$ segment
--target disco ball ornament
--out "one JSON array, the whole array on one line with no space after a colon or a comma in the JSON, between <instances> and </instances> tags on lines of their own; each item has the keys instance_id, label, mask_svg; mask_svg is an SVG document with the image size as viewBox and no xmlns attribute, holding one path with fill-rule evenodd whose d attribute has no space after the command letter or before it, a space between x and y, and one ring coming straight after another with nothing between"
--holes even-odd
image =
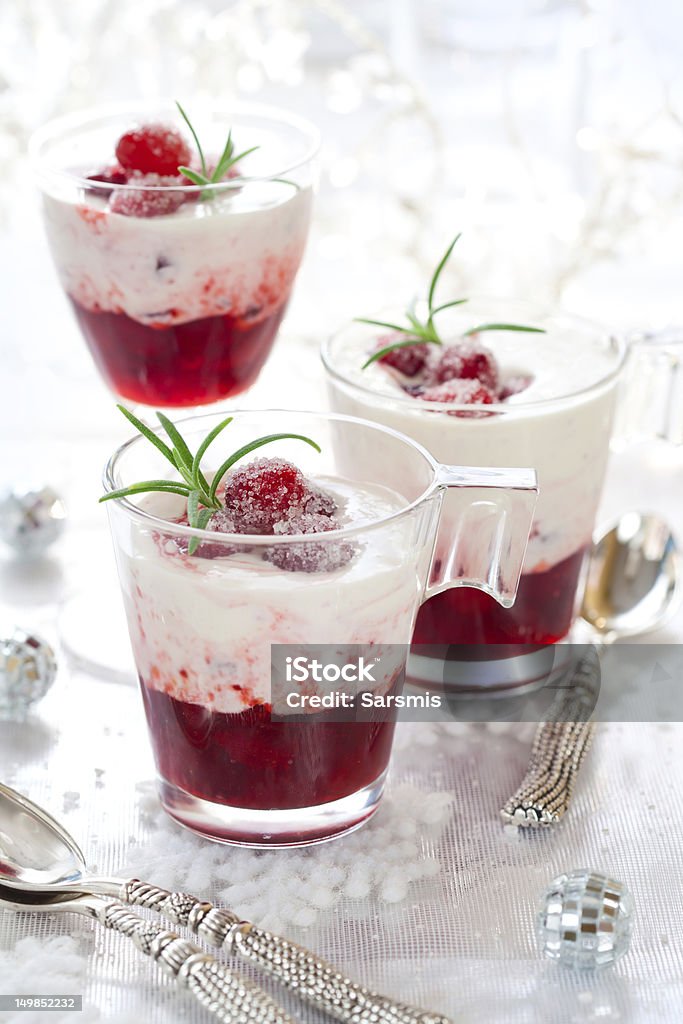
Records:
<instances>
[{"instance_id":1,"label":"disco ball ornament","mask_svg":"<svg viewBox=\"0 0 683 1024\"><path fill-rule=\"evenodd\" d=\"M632 897L624 885L601 873L579 869L555 878L542 895L537 914L537 935L541 951L548 957L571 969L590 970L612 964L627 952L630 942L634 910Z\"/></svg>"},{"instance_id":2,"label":"disco ball ornament","mask_svg":"<svg viewBox=\"0 0 683 1024\"><path fill-rule=\"evenodd\" d=\"M55 679L57 668L56 658L50 645L40 637L21 629L16 629L10 638L0 639L0 719L9 720L21 720L25 718L31 706L45 696Z\"/></svg>"},{"instance_id":3,"label":"disco ball ornament","mask_svg":"<svg viewBox=\"0 0 683 1024\"><path fill-rule=\"evenodd\" d=\"M28 556L42 554L61 534L64 528L65 508L60 496L49 485L36 489L7 491L0 495L0 538L14 554Z\"/></svg>"}]
</instances>

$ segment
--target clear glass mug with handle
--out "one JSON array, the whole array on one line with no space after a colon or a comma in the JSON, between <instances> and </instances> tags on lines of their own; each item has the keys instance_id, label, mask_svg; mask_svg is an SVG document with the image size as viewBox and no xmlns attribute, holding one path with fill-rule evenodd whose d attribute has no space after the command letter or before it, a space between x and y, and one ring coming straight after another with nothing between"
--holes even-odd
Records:
<instances>
[{"instance_id":1,"label":"clear glass mug with handle","mask_svg":"<svg viewBox=\"0 0 683 1024\"><path fill-rule=\"evenodd\" d=\"M574 622L581 593L584 556L590 545L603 484L626 355L624 340L585 320L528 303L477 298L443 314L438 327L444 341L464 342L464 333L474 322L494 325L509 320L543 329L544 334L489 330L480 340L496 361L500 394L493 402L476 406L425 400L379 364L362 366L379 342L366 324L349 324L323 345L322 356L326 371L331 406L335 411L367 418L399 430L423 444L437 460L467 465L532 466L538 474L539 497L515 605L506 609L483 592L451 590L425 602L417 619L410 665L412 678L430 684L445 682L454 689L488 691L536 684L540 649L566 638ZM458 531L461 498L454 492L446 497L443 511L450 525L441 532L440 543L447 551L449 532Z\"/></svg>"},{"instance_id":2,"label":"clear glass mug with handle","mask_svg":"<svg viewBox=\"0 0 683 1024\"><path fill-rule=\"evenodd\" d=\"M354 647L390 646L400 654L372 687L383 694L400 685L416 616L423 600L452 587L477 587L507 606L513 603L536 498L535 473L526 469L466 468L440 465L419 444L389 428L343 415L275 411L240 412L212 444L205 472L220 465L228 453L262 435L287 431L313 439L321 452L294 439L276 441L267 454L294 462L337 509L332 531L321 533L231 534L190 528L183 519L184 497L168 493L146 494L107 502L130 635L157 766L162 803L169 814L185 826L218 841L261 846L290 846L322 841L358 826L372 814L380 800L392 744L393 720L341 721L323 709L276 720L271 711L271 645ZM168 477L169 464L143 437L136 437L114 453L104 475L108 493L144 479ZM448 535L449 556L434 566L444 496L454 489L466 496L459 530ZM221 419L213 414L191 417L178 425L193 452ZM316 692L309 679L305 692Z\"/></svg>"}]
</instances>

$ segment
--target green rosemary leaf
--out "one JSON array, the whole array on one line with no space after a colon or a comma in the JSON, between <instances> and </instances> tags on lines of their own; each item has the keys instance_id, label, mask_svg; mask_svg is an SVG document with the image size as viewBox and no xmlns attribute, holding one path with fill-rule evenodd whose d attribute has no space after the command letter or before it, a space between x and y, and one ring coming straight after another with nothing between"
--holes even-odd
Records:
<instances>
[{"instance_id":1,"label":"green rosemary leaf","mask_svg":"<svg viewBox=\"0 0 683 1024\"><path fill-rule=\"evenodd\" d=\"M219 468L214 476L209 493L210 500L215 500L216 492L221 480L232 466L246 455L266 444L279 440L290 439L302 440L319 452L321 451L319 445L311 439L303 435L284 433L279 433L261 437L245 445L232 454Z\"/></svg>"},{"instance_id":2,"label":"green rosemary leaf","mask_svg":"<svg viewBox=\"0 0 683 1024\"><path fill-rule=\"evenodd\" d=\"M188 497L190 493L190 488L179 482L178 483L161 479L155 480L143 481L108 493L99 498L99 502L126 497L140 493L151 492L162 492L175 493L183 496Z\"/></svg>"},{"instance_id":3,"label":"green rosemary leaf","mask_svg":"<svg viewBox=\"0 0 683 1024\"><path fill-rule=\"evenodd\" d=\"M187 444L175 425L164 414L157 412L158 419L175 446L180 462L176 463L177 467L186 480L190 487L196 486L208 496L209 485L202 473L199 470L196 484L193 475L193 466L194 458Z\"/></svg>"},{"instance_id":4,"label":"green rosemary leaf","mask_svg":"<svg viewBox=\"0 0 683 1024\"><path fill-rule=\"evenodd\" d=\"M422 342L440 345L441 343L440 339L426 337L419 339L401 341L384 347L380 349L371 355L362 366L363 370L376 361L380 359L385 355L393 350L418 344Z\"/></svg>"},{"instance_id":5,"label":"green rosemary leaf","mask_svg":"<svg viewBox=\"0 0 683 1024\"><path fill-rule=\"evenodd\" d=\"M216 181L220 180L221 175L219 171L224 162L228 162L232 155L234 148L232 140L232 128L229 129L228 137L221 156L218 161L211 178L212 181Z\"/></svg>"},{"instance_id":6,"label":"green rosemary leaf","mask_svg":"<svg viewBox=\"0 0 683 1024\"><path fill-rule=\"evenodd\" d=\"M195 528L200 529L205 529L213 513L211 509L204 508L197 512ZM188 555L194 555L200 542L200 538L196 537L191 537L188 547Z\"/></svg>"},{"instance_id":7,"label":"green rosemary leaf","mask_svg":"<svg viewBox=\"0 0 683 1024\"><path fill-rule=\"evenodd\" d=\"M170 463L175 467L175 462L171 448L167 446L155 432L135 416L132 412L122 405L118 403L117 408L142 435L159 450Z\"/></svg>"},{"instance_id":8,"label":"green rosemary leaf","mask_svg":"<svg viewBox=\"0 0 683 1024\"><path fill-rule=\"evenodd\" d=\"M188 446L175 425L163 414L157 411L157 417L159 421L174 445L178 455L187 469L191 474L193 458Z\"/></svg>"},{"instance_id":9,"label":"green rosemary leaf","mask_svg":"<svg viewBox=\"0 0 683 1024\"><path fill-rule=\"evenodd\" d=\"M415 314L409 309L406 313L406 317L414 330L417 336L421 336L424 332L425 326L422 322L418 320Z\"/></svg>"},{"instance_id":10,"label":"green rosemary leaf","mask_svg":"<svg viewBox=\"0 0 683 1024\"><path fill-rule=\"evenodd\" d=\"M178 450L175 446L173 449L173 454L176 467L187 485L191 488L195 486L191 471L191 465L189 468Z\"/></svg>"},{"instance_id":11,"label":"green rosemary leaf","mask_svg":"<svg viewBox=\"0 0 683 1024\"><path fill-rule=\"evenodd\" d=\"M431 312L432 309L434 296L439 278L445 266L449 259L456 244L461 236L460 231L450 244L441 260L437 266L432 277L429 289L428 298L428 307Z\"/></svg>"},{"instance_id":12,"label":"green rosemary leaf","mask_svg":"<svg viewBox=\"0 0 683 1024\"><path fill-rule=\"evenodd\" d=\"M354 322L368 324L368 325L381 327L405 334L415 337L415 331L411 328L388 322L378 320L363 318L354 318Z\"/></svg>"},{"instance_id":13,"label":"green rosemary leaf","mask_svg":"<svg viewBox=\"0 0 683 1024\"><path fill-rule=\"evenodd\" d=\"M178 101L175 100L177 108L188 127L191 133L198 151L200 158L203 175L208 177L205 157L202 148L195 130L188 116Z\"/></svg>"},{"instance_id":14,"label":"green rosemary leaf","mask_svg":"<svg viewBox=\"0 0 683 1024\"><path fill-rule=\"evenodd\" d=\"M187 513L189 526L196 527L199 510L199 491L195 489L190 491L187 502Z\"/></svg>"},{"instance_id":15,"label":"green rosemary leaf","mask_svg":"<svg viewBox=\"0 0 683 1024\"><path fill-rule=\"evenodd\" d=\"M196 185L204 186L210 184L210 179L186 166L179 166L177 170L181 173Z\"/></svg>"},{"instance_id":16,"label":"green rosemary leaf","mask_svg":"<svg viewBox=\"0 0 683 1024\"><path fill-rule=\"evenodd\" d=\"M466 337L478 333L495 330L512 331L535 333L546 333L545 329L530 326L502 323L487 323L471 328L464 332L462 336Z\"/></svg>"},{"instance_id":17,"label":"green rosemary leaf","mask_svg":"<svg viewBox=\"0 0 683 1024\"><path fill-rule=\"evenodd\" d=\"M458 306L468 302L469 301L466 297L462 299L454 300L440 305L437 307L431 310L431 315L432 319L437 313L449 308Z\"/></svg>"},{"instance_id":18,"label":"green rosemary leaf","mask_svg":"<svg viewBox=\"0 0 683 1024\"><path fill-rule=\"evenodd\" d=\"M191 469L193 484L195 488L203 489L200 471L200 464L202 459L208 448L216 438L232 421L234 417L228 417L223 420L211 431L200 445L194 457Z\"/></svg>"},{"instance_id":19,"label":"green rosemary leaf","mask_svg":"<svg viewBox=\"0 0 683 1024\"><path fill-rule=\"evenodd\" d=\"M228 159L228 160L218 164L211 181L216 183L221 181L228 170L238 162L251 153L257 150L260 146L254 146L235 156Z\"/></svg>"}]
</instances>

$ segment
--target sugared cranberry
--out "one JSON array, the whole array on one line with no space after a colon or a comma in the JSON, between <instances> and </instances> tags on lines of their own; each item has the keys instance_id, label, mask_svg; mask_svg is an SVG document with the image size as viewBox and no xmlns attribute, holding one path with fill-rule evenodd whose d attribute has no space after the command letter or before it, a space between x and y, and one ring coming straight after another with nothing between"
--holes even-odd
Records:
<instances>
[{"instance_id":1,"label":"sugared cranberry","mask_svg":"<svg viewBox=\"0 0 683 1024\"><path fill-rule=\"evenodd\" d=\"M262 557L284 571L313 573L318 572L332 572L348 563L354 556L357 548L351 542L342 541L314 542L310 541L277 546L267 549ZM324 515L313 513L304 513L295 517L290 517L274 525L274 534L281 535L318 534L335 530L338 526L332 519Z\"/></svg>"},{"instance_id":2,"label":"sugared cranberry","mask_svg":"<svg viewBox=\"0 0 683 1024\"><path fill-rule=\"evenodd\" d=\"M101 183L113 185L119 185L126 184L128 179L125 171L119 165L114 165L106 167L87 176L87 180L96 183ZM107 194L107 190L101 189L99 192L103 194Z\"/></svg>"},{"instance_id":3,"label":"sugared cranberry","mask_svg":"<svg viewBox=\"0 0 683 1024\"><path fill-rule=\"evenodd\" d=\"M184 202L184 194L169 187L182 181L178 176L163 176L151 175L134 175L129 178L129 184L138 184L146 188L128 188L115 190L109 200L109 207L112 212L125 216L145 218L169 215L175 213Z\"/></svg>"},{"instance_id":4,"label":"sugared cranberry","mask_svg":"<svg viewBox=\"0 0 683 1024\"><path fill-rule=\"evenodd\" d=\"M323 516L332 516L337 508L337 504L332 495L316 487L310 487L304 499L303 504L303 509L305 513L322 515Z\"/></svg>"},{"instance_id":5,"label":"sugared cranberry","mask_svg":"<svg viewBox=\"0 0 683 1024\"><path fill-rule=\"evenodd\" d=\"M191 158L191 151L186 141L178 131L171 127L161 124L147 124L123 134L116 145L116 156L120 166L127 170L164 175L176 174L179 166L188 165Z\"/></svg>"},{"instance_id":6,"label":"sugared cranberry","mask_svg":"<svg viewBox=\"0 0 683 1024\"><path fill-rule=\"evenodd\" d=\"M497 363L492 352L478 341L474 340L468 340L444 347L433 369L433 378L435 383L442 383L455 379L470 379L477 380L493 392L497 390L499 374Z\"/></svg>"},{"instance_id":7,"label":"sugared cranberry","mask_svg":"<svg viewBox=\"0 0 683 1024\"><path fill-rule=\"evenodd\" d=\"M416 343L393 349L378 360L381 364L392 367L407 377L413 377L422 370L427 360L429 345L423 342ZM405 335L395 333L378 339L375 352L394 343L407 340Z\"/></svg>"},{"instance_id":8,"label":"sugared cranberry","mask_svg":"<svg viewBox=\"0 0 683 1024\"><path fill-rule=\"evenodd\" d=\"M492 404L496 398L495 394L487 387L477 380L465 379L454 379L424 389L419 397L426 401L439 402L451 404Z\"/></svg>"},{"instance_id":9,"label":"sugared cranberry","mask_svg":"<svg viewBox=\"0 0 683 1024\"><path fill-rule=\"evenodd\" d=\"M502 402L511 396L519 393L529 387L533 379L531 375L520 374L510 376L501 381L499 397Z\"/></svg>"},{"instance_id":10,"label":"sugared cranberry","mask_svg":"<svg viewBox=\"0 0 683 1024\"><path fill-rule=\"evenodd\" d=\"M291 463L280 458L260 458L234 470L228 476L225 491L226 507L240 527L240 532L263 534L272 533L275 523L303 510L303 503L309 491L306 479L301 471Z\"/></svg>"},{"instance_id":11,"label":"sugared cranberry","mask_svg":"<svg viewBox=\"0 0 683 1024\"><path fill-rule=\"evenodd\" d=\"M201 541L193 553L196 558L212 559L226 557L234 554L239 550L247 550L246 547L230 544L217 540L216 542L206 541ZM206 530L226 534L232 534L241 532L238 528L231 514L223 509L213 513L206 526ZM187 554L189 547L189 539L185 537L178 537L175 542L177 551L182 554ZM179 521L184 525L188 525L187 516L185 513Z\"/></svg>"}]
</instances>

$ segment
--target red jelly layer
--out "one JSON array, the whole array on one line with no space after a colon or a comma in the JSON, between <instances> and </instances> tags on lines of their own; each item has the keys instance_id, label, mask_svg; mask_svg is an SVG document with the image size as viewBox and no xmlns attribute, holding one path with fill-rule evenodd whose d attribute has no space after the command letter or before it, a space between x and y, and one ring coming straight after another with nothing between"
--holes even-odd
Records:
<instances>
[{"instance_id":1,"label":"red jelly layer","mask_svg":"<svg viewBox=\"0 0 683 1024\"><path fill-rule=\"evenodd\" d=\"M270 352L287 305L286 301L273 313L253 323L246 317L235 318L228 315L218 315L169 326L146 326L121 313L89 311L71 299L77 319L98 369L107 383L116 394L133 402L152 405L181 407L206 404L241 393L254 383Z\"/></svg>"},{"instance_id":2,"label":"red jelly layer","mask_svg":"<svg viewBox=\"0 0 683 1024\"><path fill-rule=\"evenodd\" d=\"M320 711L293 722L271 721L269 705L259 705L234 714L217 713L201 706L178 701L166 694L149 688L141 681L143 698L159 773L164 779L185 791L204 800L249 809L286 809L315 806L346 797L373 783L385 770L389 761L395 722L391 721L331 722L340 712Z\"/></svg>"},{"instance_id":3,"label":"red jelly layer","mask_svg":"<svg viewBox=\"0 0 683 1024\"><path fill-rule=\"evenodd\" d=\"M471 588L453 588L429 599L419 610L412 645L534 644L541 645L554 643L566 635L572 623L577 587L582 567L585 549L581 549L545 571L522 575L514 605L506 610L487 594Z\"/></svg>"}]
</instances>

